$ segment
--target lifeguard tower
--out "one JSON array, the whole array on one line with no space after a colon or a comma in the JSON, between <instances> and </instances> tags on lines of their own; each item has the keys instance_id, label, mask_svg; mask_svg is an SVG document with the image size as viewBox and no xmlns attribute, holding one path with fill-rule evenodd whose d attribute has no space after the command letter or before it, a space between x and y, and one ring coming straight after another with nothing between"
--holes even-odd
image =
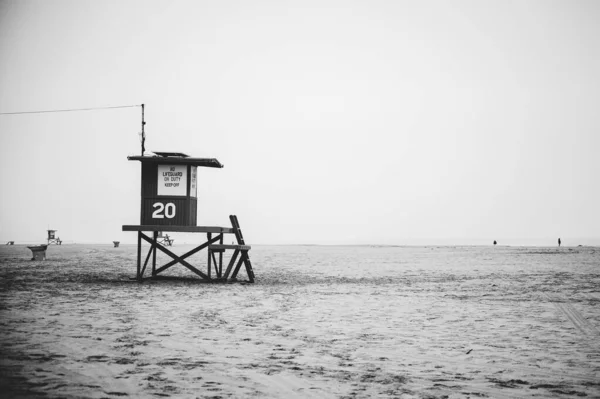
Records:
<instances>
[{"instance_id":1,"label":"lifeguard tower","mask_svg":"<svg viewBox=\"0 0 600 399\"><path fill-rule=\"evenodd\" d=\"M47 240L47 245L55 244L56 245L61 245L62 242L59 237L56 237L55 234L57 230L47 230L48 235Z\"/></svg>"},{"instance_id":2,"label":"lifeguard tower","mask_svg":"<svg viewBox=\"0 0 600 399\"><path fill-rule=\"evenodd\" d=\"M224 166L215 158L193 158L183 153L167 152L154 152L154 155L129 156L128 160L141 162L141 202L140 225L122 225L122 231L134 231L138 232L137 245L137 280L141 282L150 258L152 255L152 277L156 277L162 272L179 263L206 281L228 281L237 280L237 276L242 264L244 265L250 282L254 282L254 275L248 253L251 247L246 245L236 215L230 215L231 227L197 226L197 205L198 167L220 168ZM159 234L165 232L206 233L207 240L180 257L165 247L172 245L172 238L168 243L159 239ZM191 264L185 259L206 248L208 252L207 267L206 273ZM161 267L156 268L156 253L158 249L173 259ZM223 271L223 257L226 250L234 250L228 265ZM225 234L233 234L238 244L223 245ZM142 240L151 245L142 266ZM214 262L215 275L213 278L212 267ZM148 236L143 232L152 232Z\"/></svg>"}]
</instances>

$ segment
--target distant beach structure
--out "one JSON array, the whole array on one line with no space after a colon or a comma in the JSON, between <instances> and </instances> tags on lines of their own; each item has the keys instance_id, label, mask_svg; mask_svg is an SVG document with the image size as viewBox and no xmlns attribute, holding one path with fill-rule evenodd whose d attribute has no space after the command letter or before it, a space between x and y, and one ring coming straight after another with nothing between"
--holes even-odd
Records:
<instances>
[{"instance_id":1,"label":"distant beach structure","mask_svg":"<svg viewBox=\"0 0 600 399\"><path fill-rule=\"evenodd\" d=\"M46 260L46 250L49 244L40 244L42 245L28 246L28 247L32 252L33 256L31 260Z\"/></svg>"},{"instance_id":2,"label":"distant beach structure","mask_svg":"<svg viewBox=\"0 0 600 399\"><path fill-rule=\"evenodd\" d=\"M165 246L172 246L174 241L174 239L168 236L170 235L166 234L164 236L162 231L159 231L157 237L158 241L157 242L164 245Z\"/></svg>"},{"instance_id":3,"label":"distant beach structure","mask_svg":"<svg viewBox=\"0 0 600 399\"><path fill-rule=\"evenodd\" d=\"M62 240L58 237L57 238L55 234L57 230L49 230L51 229L47 230L48 234L47 241L47 245L53 244L60 245L62 244Z\"/></svg>"}]
</instances>

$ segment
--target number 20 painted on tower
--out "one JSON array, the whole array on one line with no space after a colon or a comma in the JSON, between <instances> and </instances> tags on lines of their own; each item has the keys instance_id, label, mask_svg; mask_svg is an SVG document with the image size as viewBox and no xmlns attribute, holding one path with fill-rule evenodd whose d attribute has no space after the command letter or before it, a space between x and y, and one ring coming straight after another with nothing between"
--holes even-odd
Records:
<instances>
[{"instance_id":1,"label":"number 20 painted on tower","mask_svg":"<svg viewBox=\"0 0 600 399\"><path fill-rule=\"evenodd\" d=\"M155 219L171 218L175 217L176 213L176 209L175 204L171 203L164 204L159 202L153 204L153 208L156 208L152 214L152 218Z\"/></svg>"}]
</instances>

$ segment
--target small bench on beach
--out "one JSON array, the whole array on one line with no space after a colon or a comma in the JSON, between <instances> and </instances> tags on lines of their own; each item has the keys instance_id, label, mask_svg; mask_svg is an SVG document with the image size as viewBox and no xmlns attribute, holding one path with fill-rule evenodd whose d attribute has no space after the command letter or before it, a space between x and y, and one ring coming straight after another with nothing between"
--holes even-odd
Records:
<instances>
[{"instance_id":1,"label":"small bench on beach","mask_svg":"<svg viewBox=\"0 0 600 399\"><path fill-rule=\"evenodd\" d=\"M8 245L14 245L14 241L9 241L5 244Z\"/></svg>"},{"instance_id":2,"label":"small bench on beach","mask_svg":"<svg viewBox=\"0 0 600 399\"><path fill-rule=\"evenodd\" d=\"M46 260L46 250L48 246L47 244L41 244L43 245L32 246L28 246L28 247L32 252L33 256L31 260Z\"/></svg>"}]
</instances>

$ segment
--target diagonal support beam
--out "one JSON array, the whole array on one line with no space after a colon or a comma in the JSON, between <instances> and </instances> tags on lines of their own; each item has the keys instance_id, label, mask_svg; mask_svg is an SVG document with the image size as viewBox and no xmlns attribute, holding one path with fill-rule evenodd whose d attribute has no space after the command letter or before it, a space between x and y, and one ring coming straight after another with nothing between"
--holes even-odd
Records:
<instances>
[{"instance_id":1,"label":"diagonal support beam","mask_svg":"<svg viewBox=\"0 0 600 399\"><path fill-rule=\"evenodd\" d=\"M244 261L244 257L245 253L243 252L242 252L239 260L234 270L231 278L234 279L236 279L241 266Z\"/></svg>"},{"instance_id":2,"label":"diagonal support beam","mask_svg":"<svg viewBox=\"0 0 600 399\"><path fill-rule=\"evenodd\" d=\"M173 258L173 261L169 262L172 265L178 263L180 263L187 268L204 279L209 280L209 277L183 259L199 251L203 248L218 240L218 236L211 241L204 244L189 252L183 256L178 256L161 245L156 243L156 248ZM152 240L148 237L145 234L141 233L142 238L149 243L152 243ZM157 270L157 274L167 268L163 266Z\"/></svg>"},{"instance_id":3,"label":"diagonal support beam","mask_svg":"<svg viewBox=\"0 0 600 399\"><path fill-rule=\"evenodd\" d=\"M224 278L227 279L229 278L229 275L231 271L240 252L241 251L236 249L230 260L230 261L224 275Z\"/></svg>"},{"instance_id":4,"label":"diagonal support beam","mask_svg":"<svg viewBox=\"0 0 600 399\"><path fill-rule=\"evenodd\" d=\"M246 250L241 250L241 255L239 260L234 270L231 278L236 279L242 264L244 265L248 275L249 280L250 284L254 282L254 275L250 261L248 251Z\"/></svg>"},{"instance_id":5,"label":"diagonal support beam","mask_svg":"<svg viewBox=\"0 0 600 399\"><path fill-rule=\"evenodd\" d=\"M140 274L140 278L143 278L149 259L151 254L156 252L155 251L154 244L151 243L151 246L147 255L142 269Z\"/></svg>"},{"instance_id":6,"label":"diagonal support beam","mask_svg":"<svg viewBox=\"0 0 600 399\"><path fill-rule=\"evenodd\" d=\"M249 278L249 282L252 283L254 283L254 274L250 260L247 250L245 253L244 260L244 264Z\"/></svg>"},{"instance_id":7,"label":"diagonal support beam","mask_svg":"<svg viewBox=\"0 0 600 399\"><path fill-rule=\"evenodd\" d=\"M214 252L210 251L212 252L209 252L209 256L211 257L213 262L215 266L215 271L217 275L217 278L221 278L222 276L222 269L221 271L222 264L219 264L216 259Z\"/></svg>"},{"instance_id":8,"label":"diagonal support beam","mask_svg":"<svg viewBox=\"0 0 600 399\"><path fill-rule=\"evenodd\" d=\"M218 240L220 235L214 238L195 248L180 256L181 257L172 256L174 259L156 270L156 274L158 274L172 266L178 263L180 263L179 259L185 259L190 256L191 256L205 248L209 245L212 244Z\"/></svg>"}]
</instances>

